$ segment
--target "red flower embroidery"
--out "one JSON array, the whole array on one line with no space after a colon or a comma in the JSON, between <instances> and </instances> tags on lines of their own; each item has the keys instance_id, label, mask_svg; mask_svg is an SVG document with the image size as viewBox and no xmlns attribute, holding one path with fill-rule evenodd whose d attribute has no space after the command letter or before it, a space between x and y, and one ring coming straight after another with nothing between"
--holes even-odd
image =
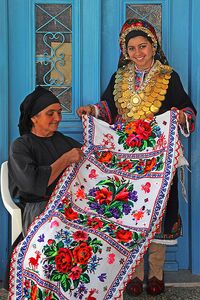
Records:
<instances>
[{"instance_id":1,"label":"red flower embroidery","mask_svg":"<svg viewBox=\"0 0 200 300\"><path fill-rule=\"evenodd\" d=\"M152 158L152 159L146 161L146 165L144 171L146 173L151 171L156 164L156 158Z\"/></svg>"},{"instance_id":2,"label":"red flower embroidery","mask_svg":"<svg viewBox=\"0 0 200 300\"><path fill-rule=\"evenodd\" d=\"M38 289L37 285L33 285L31 291L30 295L31 299L32 300L36 300L37 298L37 293Z\"/></svg>"},{"instance_id":3,"label":"red flower embroidery","mask_svg":"<svg viewBox=\"0 0 200 300\"><path fill-rule=\"evenodd\" d=\"M128 146L133 148L134 147L140 147L142 144L141 138L138 138L140 137L133 135L135 134L131 134L127 137L126 142L126 143Z\"/></svg>"},{"instance_id":4,"label":"red flower embroidery","mask_svg":"<svg viewBox=\"0 0 200 300\"><path fill-rule=\"evenodd\" d=\"M88 234L86 232L79 230L77 231L76 232L72 234L74 240L77 241L84 241L88 239Z\"/></svg>"},{"instance_id":5,"label":"red flower embroidery","mask_svg":"<svg viewBox=\"0 0 200 300\"><path fill-rule=\"evenodd\" d=\"M136 122L135 120L136 130L137 136L141 139L147 140L152 133L152 129L149 123L142 120L137 120Z\"/></svg>"},{"instance_id":6,"label":"red flower embroidery","mask_svg":"<svg viewBox=\"0 0 200 300\"><path fill-rule=\"evenodd\" d=\"M87 223L88 226L93 228L94 229L103 228L103 222L101 221L97 218L88 218Z\"/></svg>"},{"instance_id":7,"label":"red flower embroidery","mask_svg":"<svg viewBox=\"0 0 200 300\"><path fill-rule=\"evenodd\" d=\"M132 162L131 164L129 160L126 160L122 162L117 163L119 164L117 165L121 168L122 168L123 171L127 171L131 169L132 167Z\"/></svg>"},{"instance_id":8,"label":"red flower embroidery","mask_svg":"<svg viewBox=\"0 0 200 300\"><path fill-rule=\"evenodd\" d=\"M137 212L133 214L134 219L137 221L143 218L144 216L144 212L142 211L137 211Z\"/></svg>"},{"instance_id":9,"label":"red flower embroidery","mask_svg":"<svg viewBox=\"0 0 200 300\"><path fill-rule=\"evenodd\" d=\"M72 254L70 250L65 248L60 248L56 257L55 258L56 268L59 272L64 273L66 273L71 269L72 265L72 258L73 258Z\"/></svg>"},{"instance_id":10,"label":"red flower embroidery","mask_svg":"<svg viewBox=\"0 0 200 300\"><path fill-rule=\"evenodd\" d=\"M78 218L78 213L74 211L71 207L67 207L69 208L65 208L65 214L66 218L70 220L74 220Z\"/></svg>"},{"instance_id":11,"label":"red flower embroidery","mask_svg":"<svg viewBox=\"0 0 200 300\"><path fill-rule=\"evenodd\" d=\"M76 264L80 264L82 265L87 264L88 260L91 258L92 254L92 247L87 245L86 243L81 243L80 246L78 246L73 250L74 260Z\"/></svg>"},{"instance_id":12,"label":"red flower embroidery","mask_svg":"<svg viewBox=\"0 0 200 300\"><path fill-rule=\"evenodd\" d=\"M85 199L85 193L84 188L79 188L76 193L76 197L80 199Z\"/></svg>"},{"instance_id":13,"label":"red flower embroidery","mask_svg":"<svg viewBox=\"0 0 200 300\"><path fill-rule=\"evenodd\" d=\"M126 188L123 188L121 192L120 192L116 195L114 200L123 201L128 201L128 197L129 193Z\"/></svg>"},{"instance_id":14,"label":"red flower embroidery","mask_svg":"<svg viewBox=\"0 0 200 300\"><path fill-rule=\"evenodd\" d=\"M112 200L112 192L108 190L109 189L103 187L101 190L97 190L95 193L95 200L96 200L101 204L110 204Z\"/></svg>"},{"instance_id":15,"label":"red flower embroidery","mask_svg":"<svg viewBox=\"0 0 200 300\"><path fill-rule=\"evenodd\" d=\"M129 230L125 230L121 229L117 231L116 236L117 239L122 242L129 242L132 238L132 234Z\"/></svg>"},{"instance_id":16,"label":"red flower embroidery","mask_svg":"<svg viewBox=\"0 0 200 300\"><path fill-rule=\"evenodd\" d=\"M110 151L106 151L105 153L104 151L98 159L99 162L110 162L112 159L112 153Z\"/></svg>"}]
</instances>

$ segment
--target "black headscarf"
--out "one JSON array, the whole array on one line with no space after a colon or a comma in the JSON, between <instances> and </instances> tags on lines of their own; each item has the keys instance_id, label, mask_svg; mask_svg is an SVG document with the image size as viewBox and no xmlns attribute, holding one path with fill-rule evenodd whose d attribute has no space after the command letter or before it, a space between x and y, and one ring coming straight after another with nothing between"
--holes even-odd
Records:
<instances>
[{"instance_id":1,"label":"black headscarf","mask_svg":"<svg viewBox=\"0 0 200 300\"><path fill-rule=\"evenodd\" d=\"M32 123L31 118L50 105L56 103L60 103L58 98L50 91L40 86L38 86L33 92L26 96L23 102L21 103L20 108L20 115L18 127L19 127L19 131L20 135L27 134L25 133L30 133L32 128Z\"/></svg>"}]
</instances>

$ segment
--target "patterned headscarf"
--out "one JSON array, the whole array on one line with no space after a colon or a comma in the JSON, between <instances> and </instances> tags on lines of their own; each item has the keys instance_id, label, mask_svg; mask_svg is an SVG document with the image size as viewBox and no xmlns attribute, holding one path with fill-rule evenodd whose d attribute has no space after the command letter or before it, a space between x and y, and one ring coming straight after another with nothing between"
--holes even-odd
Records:
<instances>
[{"instance_id":1,"label":"patterned headscarf","mask_svg":"<svg viewBox=\"0 0 200 300\"><path fill-rule=\"evenodd\" d=\"M130 61L127 56L127 45L129 40L134 37L139 36L143 36L147 38L153 45L156 50L156 52L154 58L155 60L159 60L162 64L168 64L167 60L160 46L157 35L154 28L151 24L144 20L138 19L128 19L123 25L120 32L119 41L121 52L120 58L119 61L119 67L121 67L126 64L130 62Z\"/></svg>"}]
</instances>

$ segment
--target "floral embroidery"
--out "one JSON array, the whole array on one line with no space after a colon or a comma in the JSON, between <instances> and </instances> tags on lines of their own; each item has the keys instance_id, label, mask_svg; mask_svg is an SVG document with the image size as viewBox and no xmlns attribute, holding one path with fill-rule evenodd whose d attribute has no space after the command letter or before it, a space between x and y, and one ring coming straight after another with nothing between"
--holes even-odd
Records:
<instances>
[{"instance_id":1,"label":"floral embroidery","mask_svg":"<svg viewBox=\"0 0 200 300\"><path fill-rule=\"evenodd\" d=\"M59 299L53 292L48 289L39 287L38 285L34 284L35 283L31 280L25 277L24 278L24 282L23 299L26 300L36 300L40 299L49 300L59 300Z\"/></svg>"},{"instance_id":2,"label":"floral embroidery","mask_svg":"<svg viewBox=\"0 0 200 300\"><path fill-rule=\"evenodd\" d=\"M128 215L135 203L138 199L138 195L134 188L133 184L130 184L130 180L125 180L124 178L120 178L116 176L112 177L114 178L108 177L108 178L97 183L96 187L89 190L87 197L89 206L90 208L99 214L106 216L108 219L113 217L117 219L121 218L124 215Z\"/></svg>"},{"instance_id":3,"label":"floral embroidery","mask_svg":"<svg viewBox=\"0 0 200 300\"><path fill-rule=\"evenodd\" d=\"M150 182L146 182L146 184L141 186L141 188L145 193L149 193L150 191L151 183Z\"/></svg>"},{"instance_id":4,"label":"floral embroidery","mask_svg":"<svg viewBox=\"0 0 200 300\"><path fill-rule=\"evenodd\" d=\"M121 158L121 157L114 154L111 152L108 151L104 152L95 152L95 154L94 154L96 158L100 163L104 163L109 169L122 170L122 171L134 174L141 174L141 175L154 171L161 171L163 168L164 163L163 160L163 154L159 155L156 157L151 158L147 159L133 159Z\"/></svg>"},{"instance_id":5,"label":"floral embroidery","mask_svg":"<svg viewBox=\"0 0 200 300\"><path fill-rule=\"evenodd\" d=\"M132 152L137 151L135 150L141 151L145 150L148 147L154 147L156 144L156 138L160 137L161 133L161 130L156 121L154 117L153 119L139 120L134 121L130 122L123 122L120 127L119 124L116 124L112 127L116 132L119 136L118 143L123 145L123 148L128 150Z\"/></svg>"},{"instance_id":6,"label":"floral embroidery","mask_svg":"<svg viewBox=\"0 0 200 300\"><path fill-rule=\"evenodd\" d=\"M62 289L66 292L66 291L76 289L80 285L86 286L84 285L90 282L90 272L95 272L99 264L99 261L103 258L99 258L97 254L101 252L102 242L96 238L92 239L88 234L84 232L79 230L73 233L66 230L66 231L61 230L55 237L55 239L48 240L42 251L44 256L41 262L43 264L44 276L54 282L60 285Z\"/></svg>"}]
</instances>

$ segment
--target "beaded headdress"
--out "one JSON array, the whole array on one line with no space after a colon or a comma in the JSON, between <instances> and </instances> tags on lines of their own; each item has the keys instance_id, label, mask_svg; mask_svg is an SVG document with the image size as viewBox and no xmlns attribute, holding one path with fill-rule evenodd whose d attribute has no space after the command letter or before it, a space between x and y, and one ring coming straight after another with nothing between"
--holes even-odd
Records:
<instances>
[{"instance_id":1,"label":"beaded headdress","mask_svg":"<svg viewBox=\"0 0 200 300\"><path fill-rule=\"evenodd\" d=\"M160 62L164 64L168 64L167 60L160 46L156 32L153 26L148 22L144 20L133 18L135 19L127 19L123 25L121 29L119 37L119 41L121 52L119 63L119 67L120 66L127 64L127 36L132 32L138 32L138 36L140 31L144 37L144 34L146 37L152 41L153 45L156 50L155 59L159 60Z\"/></svg>"}]
</instances>

